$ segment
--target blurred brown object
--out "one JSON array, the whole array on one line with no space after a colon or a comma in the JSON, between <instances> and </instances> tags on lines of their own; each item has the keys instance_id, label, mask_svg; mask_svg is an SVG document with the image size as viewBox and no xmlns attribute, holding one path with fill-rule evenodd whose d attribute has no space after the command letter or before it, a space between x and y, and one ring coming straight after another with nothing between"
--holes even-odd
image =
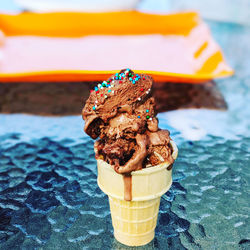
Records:
<instances>
[{"instance_id":1,"label":"blurred brown object","mask_svg":"<svg viewBox=\"0 0 250 250\"><path fill-rule=\"evenodd\" d=\"M49 83L12 83L10 84L0 83L0 113L26 113L40 115L79 115L84 104L89 95L90 91L97 83L87 82ZM156 108L158 112L187 108L199 108L218 109L223 110L227 108L226 102L216 86L215 82L211 81L203 84L173 83L155 83L153 94L156 100Z\"/></svg>"},{"instance_id":2,"label":"blurred brown object","mask_svg":"<svg viewBox=\"0 0 250 250\"><path fill-rule=\"evenodd\" d=\"M203 84L197 84L177 83L179 84L171 83L156 83L154 89L154 96L156 100L156 108L158 112L162 112L172 110L190 108L202 108L213 109L226 110L227 106L226 102L216 85L215 81L210 81Z\"/></svg>"}]
</instances>

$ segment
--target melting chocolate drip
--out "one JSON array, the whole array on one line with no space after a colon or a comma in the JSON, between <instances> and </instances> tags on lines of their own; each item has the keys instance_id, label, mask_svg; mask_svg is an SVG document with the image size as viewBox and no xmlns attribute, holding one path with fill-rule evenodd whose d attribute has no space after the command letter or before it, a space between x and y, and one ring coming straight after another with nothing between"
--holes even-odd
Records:
<instances>
[{"instance_id":1,"label":"melting chocolate drip","mask_svg":"<svg viewBox=\"0 0 250 250\"><path fill-rule=\"evenodd\" d=\"M124 200L129 201L133 200L132 199L132 178L131 174L123 174L124 188Z\"/></svg>"}]
</instances>

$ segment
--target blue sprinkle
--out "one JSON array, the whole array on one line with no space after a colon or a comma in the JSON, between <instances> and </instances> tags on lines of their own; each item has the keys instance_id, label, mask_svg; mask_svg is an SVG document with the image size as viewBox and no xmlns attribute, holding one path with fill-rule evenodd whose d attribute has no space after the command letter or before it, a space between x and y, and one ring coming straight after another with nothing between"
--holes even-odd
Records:
<instances>
[{"instance_id":1,"label":"blue sprinkle","mask_svg":"<svg viewBox=\"0 0 250 250\"><path fill-rule=\"evenodd\" d=\"M111 91L109 88L108 92L110 93Z\"/></svg>"},{"instance_id":2,"label":"blue sprinkle","mask_svg":"<svg viewBox=\"0 0 250 250\"><path fill-rule=\"evenodd\" d=\"M95 91L98 91L98 87L95 87Z\"/></svg>"},{"instance_id":3,"label":"blue sprinkle","mask_svg":"<svg viewBox=\"0 0 250 250\"><path fill-rule=\"evenodd\" d=\"M146 112L148 113L149 111L147 108Z\"/></svg>"},{"instance_id":4,"label":"blue sprinkle","mask_svg":"<svg viewBox=\"0 0 250 250\"><path fill-rule=\"evenodd\" d=\"M93 106L93 110L96 110L96 108L97 107Z\"/></svg>"},{"instance_id":5,"label":"blue sprinkle","mask_svg":"<svg viewBox=\"0 0 250 250\"><path fill-rule=\"evenodd\" d=\"M130 76L129 80L132 81L132 78Z\"/></svg>"},{"instance_id":6,"label":"blue sprinkle","mask_svg":"<svg viewBox=\"0 0 250 250\"><path fill-rule=\"evenodd\" d=\"M135 80L133 80L133 84L135 84Z\"/></svg>"},{"instance_id":7,"label":"blue sprinkle","mask_svg":"<svg viewBox=\"0 0 250 250\"><path fill-rule=\"evenodd\" d=\"M107 87L110 87L112 85L108 84Z\"/></svg>"},{"instance_id":8,"label":"blue sprinkle","mask_svg":"<svg viewBox=\"0 0 250 250\"><path fill-rule=\"evenodd\" d=\"M137 117L140 118L140 116Z\"/></svg>"}]
</instances>

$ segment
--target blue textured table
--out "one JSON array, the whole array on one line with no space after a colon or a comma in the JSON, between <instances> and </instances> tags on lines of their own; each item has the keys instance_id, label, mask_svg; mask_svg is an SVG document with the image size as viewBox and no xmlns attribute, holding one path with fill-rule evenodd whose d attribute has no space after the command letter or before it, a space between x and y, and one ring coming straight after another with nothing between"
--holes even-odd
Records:
<instances>
[{"instance_id":1,"label":"blue textured table","mask_svg":"<svg viewBox=\"0 0 250 250\"><path fill-rule=\"evenodd\" d=\"M160 127L169 129L179 148L179 156L174 166L172 188L162 197L155 240L148 245L138 249L250 249L249 221L250 207L249 192L250 170L250 82L249 73L250 63L249 59L250 51L250 29L242 26L210 22L210 26L216 39L223 48L229 62L236 71L234 78L216 81L229 106L228 111L198 110L181 110L159 114ZM108 200L98 187L96 181L96 163L94 158L93 143L83 132L83 122L79 116L54 118L23 115L0 115L0 249L128 249L113 239L113 235Z\"/></svg>"}]
</instances>

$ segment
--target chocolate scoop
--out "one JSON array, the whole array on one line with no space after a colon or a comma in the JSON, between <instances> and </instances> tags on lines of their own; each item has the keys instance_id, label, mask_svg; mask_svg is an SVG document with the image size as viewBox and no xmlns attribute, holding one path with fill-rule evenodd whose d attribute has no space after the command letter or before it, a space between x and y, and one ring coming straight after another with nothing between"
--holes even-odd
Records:
<instances>
[{"instance_id":1,"label":"chocolate scoop","mask_svg":"<svg viewBox=\"0 0 250 250\"><path fill-rule=\"evenodd\" d=\"M84 131L94 139L101 138L95 142L96 159L102 159L112 165L114 169L117 173L122 174L127 178L131 172L147 167L157 165L162 162L166 162L173 163L172 152L170 141L169 131L159 129L155 109L155 102L152 96L152 87L153 81L152 77L144 74L137 74L128 68L110 77L108 80L98 84L91 92L89 97L82 111L82 115L85 122Z\"/></svg>"}]
</instances>

